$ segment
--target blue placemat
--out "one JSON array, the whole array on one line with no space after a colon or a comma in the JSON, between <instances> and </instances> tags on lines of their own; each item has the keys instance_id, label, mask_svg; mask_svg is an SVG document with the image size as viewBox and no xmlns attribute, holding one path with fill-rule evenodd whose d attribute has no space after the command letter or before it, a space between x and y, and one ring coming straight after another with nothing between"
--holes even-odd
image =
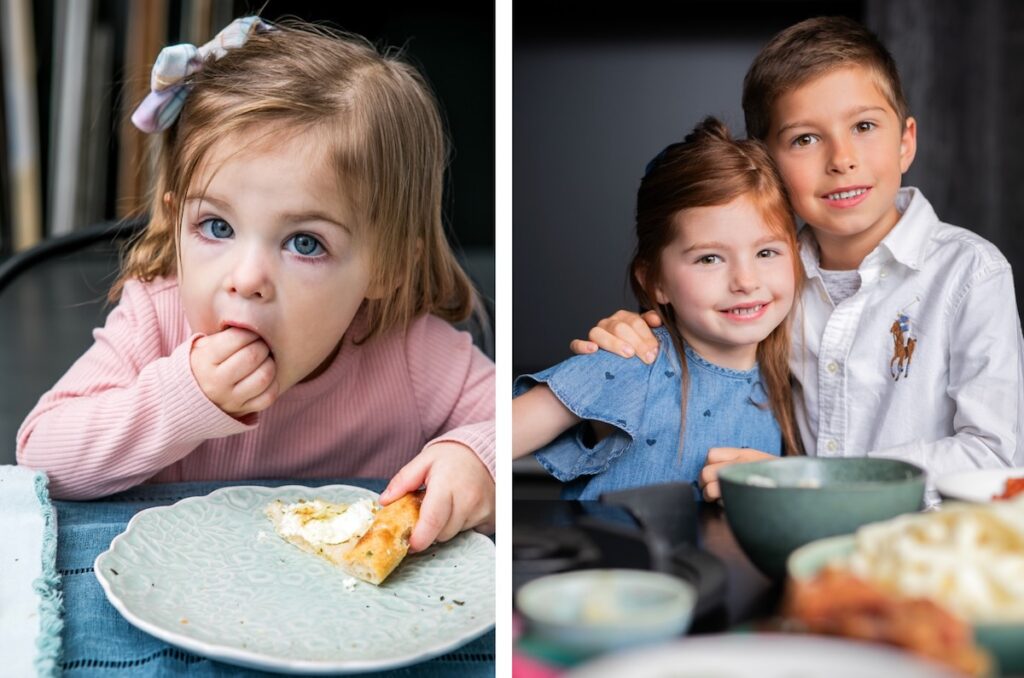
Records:
<instances>
[{"instance_id":1,"label":"blue placemat","mask_svg":"<svg viewBox=\"0 0 1024 678\"><path fill-rule=\"evenodd\" d=\"M385 487L385 481L366 479L340 479L336 480L258 481L183 483L142 486L104 499L88 502L54 501L59 517L57 569L63 580L64 601L63 674L70 678L121 676L254 676L271 674L212 661L169 645L129 624L109 603L92 570L94 560L126 526L132 516L147 507L168 505L189 496L202 496L222 487L242 485L276 486L297 484L311 486L334 484L356 485L379 492ZM363 675L392 677L493 676L495 672L493 630L457 650L435 659L406 668Z\"/></svg>"}]
</instances>

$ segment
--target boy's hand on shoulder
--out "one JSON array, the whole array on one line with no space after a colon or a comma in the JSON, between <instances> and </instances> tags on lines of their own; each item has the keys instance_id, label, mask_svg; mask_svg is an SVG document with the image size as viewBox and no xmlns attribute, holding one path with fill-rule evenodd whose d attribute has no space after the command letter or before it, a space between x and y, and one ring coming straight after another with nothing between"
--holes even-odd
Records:
<instances>
[{"instance_id":1,"label":"boy's hand on shoulder","mask_svg":"<svg viewBox=\"0 0 1024 678\"><path fill-rule=\"evenodd\" d=\"M704 499L708 502L716 501L721 498L720 484L718 480L718 473L721 468L734 464L776 459L780 457L761 451L748 448L735 448L724 447L710 449L704 466L699 475L699 482Z\"/></svg>"},{"instance_id":2,"label":"boy's hand on shoulder","mask_svg":"<svg viewBox=\"0 0 1024 678\"><path fill-rule=\"evenodd\" d=\"M602 319L588 332L589 341L575 339L570 344L570 349L577 354L593 353L600 349L628 358L638 355L645 364L652 364L657 357L659 346L658 341L650 329L661 326L661 321L656 312L650 311L640 315L631 311L619 310L610 317Z\"/></svg>"},{"instance_id":3,"label":"boy's hand on shoulder","mask_svg":"<svg viewBox=\"0 0 1024 678\"><path fill-rule=\"evenodd\" d=\"M474 528L487 533L493 532L495 520L495 484L486 466L470 448L456 442L439 442L427 446L392 478L379 501L385 505L425 485L426 491L420 510L419 519L410 538L411 551L423 551L436 541L444 542L466 529Z\"/></svg>"},{"instance_id":4,"label":"boy's hand on shoulder","mask_svg":"<svg viewBox=\"0 0 1024 678\"><path fill-rule=\"evenodd\" d=\"M279 394L276 378L276 365L267 345L256 333L240 328L230 327L217 333L198 338L192 345L189 358L192 372L204 394L225 413L237 417L261 411L273 404Z\"/></svg>"}]
</instances>

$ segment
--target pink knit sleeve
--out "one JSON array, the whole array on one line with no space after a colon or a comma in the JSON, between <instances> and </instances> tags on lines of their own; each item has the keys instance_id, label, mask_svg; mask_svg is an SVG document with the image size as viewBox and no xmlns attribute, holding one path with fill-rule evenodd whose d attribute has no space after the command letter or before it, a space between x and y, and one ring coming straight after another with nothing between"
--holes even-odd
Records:
<instances>
[{"instance_id":1,"label":"pink knit sleeve","mask_svg":"<svg viewBox=\"0 0 1024 678\"><path fill-rule=\"evenodd\" d=\"M410 327L407 336L407 354L410 374L426 437L431 438L428 444L445 441L458 442L472 449L487 467L493 477L495 473L495 366L474 344L468 333L458 331L446 322L434 316L418 318Z\"/></svg>"},{"instance_id":2,"label":"pink knit sleeve","mask_svg":"<svg viewBox=\"0 0 1024 678\"><path fill-rule=\"evenodd\" d=\"M237 433L251 428L230 417L205 397L192 374L189 362L190 347L197 335L190 338L164 356L156 308L144 285L133 282L125 286L120 304L110 313L105 326L94 331L94 344L37 404L18 431L17 456L19 464L45 471L50 478L50 493L57 498L82 499L108 495L139 484L186 455L206 439Z\"/></svg>"}]
</instances>

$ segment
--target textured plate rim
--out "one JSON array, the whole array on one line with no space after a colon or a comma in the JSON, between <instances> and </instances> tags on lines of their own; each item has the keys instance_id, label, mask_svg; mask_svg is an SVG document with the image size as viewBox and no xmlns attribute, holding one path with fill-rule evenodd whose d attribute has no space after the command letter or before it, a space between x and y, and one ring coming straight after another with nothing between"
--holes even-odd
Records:
<instances>
[{"instance_id":1,"label":"textured plate rim","mask_svg":"<svg viewBox=\"0 0 1024 678\"><path fill-rule=\"evenodd\" d=\"M133 626L169 644L211 659L245 667L308 674L343 673L358 673L406 667L440 656L477 638L494 627L494 620L485 620L474 626L470 626L464 635L447 642L439 642L413 652L397 655L392 658L372 660L317 660L287 659L196 639L142 618L127 608L111 587L111 583L103 573L102 562L114 549L116 544L127 536L142 515L170 511L181 505L205 501L216 495L248 490L267 495L268 502L275 494L289 492L325 492L339 489L356 491L374 499L379 497L378 493L354 485L333 484L316 487L289 485L273 487L245 485L219 488L205 495L184 498L170 505L146 508L133 515L123 531L114 538L108 547L95 558L93 565L94 573L111 605ZM470 540L486 542L485 547L489 547L493 563L494 545L488 537L472 531L463 532Z\"/></svg>"}]
</instances>

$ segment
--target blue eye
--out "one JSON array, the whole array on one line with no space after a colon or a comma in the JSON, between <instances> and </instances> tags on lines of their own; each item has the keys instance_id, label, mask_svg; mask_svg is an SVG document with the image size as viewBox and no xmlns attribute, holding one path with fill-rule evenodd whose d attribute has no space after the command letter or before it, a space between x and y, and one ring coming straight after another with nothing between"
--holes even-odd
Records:
<instances>
[{"instance_id":1,"label":"blue eye","mask_svg":"<svg viewBox=\"0 0 1024 678\"><path fill-rule=\"evenodd\" d=\"M216 218L211 218L200 222L199 227L200 232L206 237L212 239L223 239L230 238L234 233L233 229L226 221Z\"/></svg>"},{"instance_id":2,"label":"blue eye","mask_svg":"<svg viewBox=\"0 0 1024 678\"><path fill-rule=\"evenodd\" d=\"M293 236L286 241L286 245L289 250L304 256L318 256L326 252L319 240L310 234L300 233Z\"/></svg>"}]
</instances>

